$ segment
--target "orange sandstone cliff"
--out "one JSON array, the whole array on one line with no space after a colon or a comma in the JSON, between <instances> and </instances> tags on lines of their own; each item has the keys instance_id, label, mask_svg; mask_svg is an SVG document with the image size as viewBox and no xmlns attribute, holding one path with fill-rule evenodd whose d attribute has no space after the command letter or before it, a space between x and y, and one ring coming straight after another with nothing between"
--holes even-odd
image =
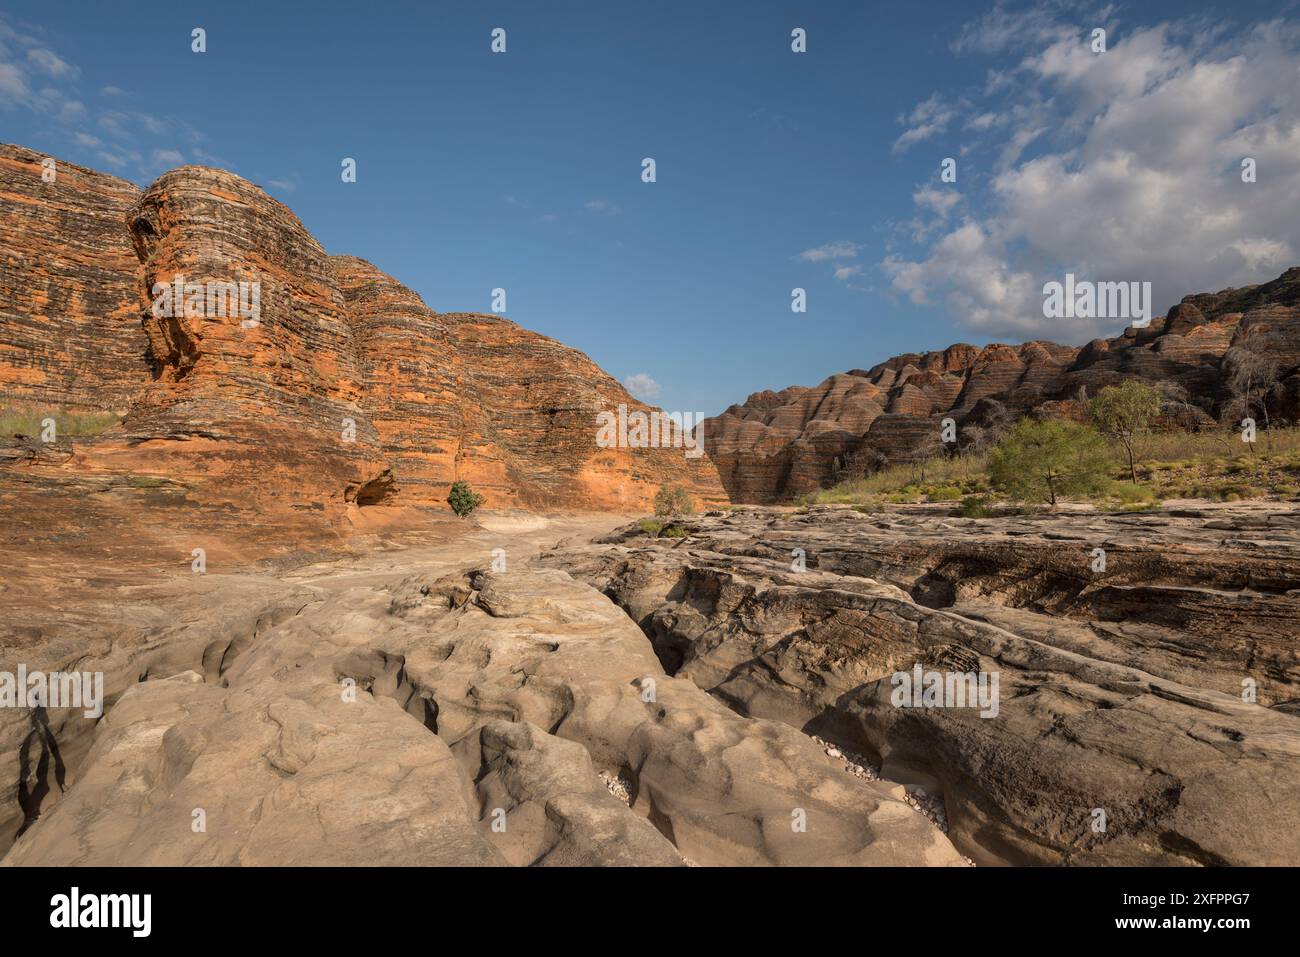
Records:
<instances>
[{"instance_id":1,"label":"orange sandstone cliff","mask_svg":"<svg viewBox=\"0 0 1300 957\"><path fill-rule=\"evenodd\" d=\"M596 441L598 412L646 408L581 353L497 316L435 313L413 292L362 259L328 255L290 210L238 175L210 168L184 167L167 172L142 193L130 182L57 160L53 182L42 177L44 154L0 144L0 397L5 408L28 411L35 420L57 412L115 412L121 421L96 434L43 440L32 433L0 436L0 509L41 510L50 529L120 525L142 539L202 515L207 525L294 541L298 549L338 545L367 508L379 512L407 506L442 512L451 482L464 479L485 495L487 508L645 510L662 484L684 485L702 505L727 500L708 458L689 459L680 448L600 448ZM157 294L181 277L174 302ZM138 518L147 512L157 519L153 533Z\"/></svg>"}]
</instances>

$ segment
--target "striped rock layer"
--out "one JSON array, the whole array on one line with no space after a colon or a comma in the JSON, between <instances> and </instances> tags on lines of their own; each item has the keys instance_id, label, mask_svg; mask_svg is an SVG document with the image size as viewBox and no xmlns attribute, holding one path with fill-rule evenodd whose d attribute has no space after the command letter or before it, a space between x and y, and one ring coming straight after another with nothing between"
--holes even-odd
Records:
<instances>
[{"instance_id":1,"label":"striped rock layer","mask_svg":"<svg viewBox=\"0 0 1300 957\"><path fill-rule=\"evenodd\" d=\"M112 410L123 421L92 439L76 441L59 467L79 474L141 475L178 483L203 500L331 512L350 505L443 505L452 482L468 480L492 507L643 509L663 484L682 484L702 503L726 500L711 462L675 448L601 448L597 442L598 413L626 407L650 411L581 353L496 316L435 313L413 292L360 258L328 255L291 210L234 173L192 165L167 172L143 192L124 180L56 160L51 182L41 153L0 144L0 396L5 406L34 410ZM174 287L183 294L168 304L163 289Z\"/></svg>"}]
</instances>

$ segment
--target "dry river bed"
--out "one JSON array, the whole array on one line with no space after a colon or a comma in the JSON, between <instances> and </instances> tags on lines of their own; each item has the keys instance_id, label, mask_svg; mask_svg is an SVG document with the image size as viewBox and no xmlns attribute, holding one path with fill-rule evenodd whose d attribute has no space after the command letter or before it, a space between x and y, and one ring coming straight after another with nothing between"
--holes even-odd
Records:
<instances>
[{"instance_id":1,"label":"dry river bed","mask_svg":"<svg viewBox=\"0 0 1300 957\"><path fill-rule=\"evenodd\" d=\"M1300 717L1297 713L1300 518L1281 507L1139 515L1082 514L967 520L907 508L871 516L848 509L739 509L688 519L685 538L653 538L622 518L489 515L459 540L271 571L66 582L35 628L11 605L0 633L0 669L102 671L108 706L99 720L69 710L0 710L0 849L4 864L885 865L1300 863ZM996 699L898 707L896 674L966 675Z\"/></svg>"}]
</instances>

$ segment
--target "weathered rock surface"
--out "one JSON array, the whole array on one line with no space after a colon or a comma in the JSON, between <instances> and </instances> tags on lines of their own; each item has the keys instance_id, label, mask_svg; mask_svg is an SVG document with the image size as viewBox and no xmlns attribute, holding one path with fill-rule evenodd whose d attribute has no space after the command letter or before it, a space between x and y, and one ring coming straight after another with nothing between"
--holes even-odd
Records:
<instances>
[{"instance_id":1,"label":"weathered rock surface","mask_svg":"<svg viewBox=\"0 0 1300 957\"><path fill-rule=\"evenodd\" d=\"M871 758L885 779L912 785L941 801L955 846L978 863L1182 864L1288 864L1300 863L1300 841L1294 831L1300 781L1300 665L1296 621L1300 619L1300 517L1296 512L1212 513L1200 517L1071 515L986 521L903 514L867 516L843 507L801 514L749 510L692 520L687 539L651 539L632 526L600 545L559 549L545 559L602 589L642 625L669 673L691 680L743 714L781 721ZM919 665L926 671L999 676L998 709L987 718L975 707L895 707L893 676ZM1095 547L1106 549L1106 572L1092 571Z\"/></svg>"},{"instance_id":2,"label":"weathered rock surface","mask_svg":"<svg viewBox=\"0 0 1300 957\"><path fill-rule=\"evenodd\" d=\"M872 368L833 375L815 387L759 392L704 423L706 446L733 501L769 504L827 486L849 457L869 450L895 461L907 461L924 441L933 440L940 419L951 415L960 425L981 423L980 400L993 400L1015 413L1082 418L1076 397L1131 378L1173 382L1186 390L1192 402L1167 406L1170 426L1197 427L1213 422L1226 398L1222 360L1229 348L1249 349L1277 363L1282 388L1269 402L1274 419L1300 420L1300 266L1269 282L1256 286L1188 296L1145 329L1131 328L1113 339L1098 339L1080 348L1037 340L1018 345L954 345L942 351L896 356Z\"/></svg>"},{"instance_id":3,"label":"weathered rock surface","mask_svg":"<svg viewBox=\"0 0 1300 957\"><path fill-rule=\"evenodd\" d=\"M113 679L114 700L83 756L65 763L66 794L40 812L4 858L4 864L639 864L963 864L944 835L906 803L900 786L857 779L833 765L814 741L787 725L738 715L685 679L666 676L644 634L613 603L562 571L530 565L525 541L512 543L509 571L471 570L447 556L388 570L382 558L291 580L230 580L207 597L175 595L184 608L208 607L239 589L265 589L262 604L294 611L264 614L253 634L215 647L201 628L189 627L149 652L144 634L116 640L106 652L130 663L130 680ZM611 777L627 782L627 804L606 785Z\"/></svg>"}]
</instances>

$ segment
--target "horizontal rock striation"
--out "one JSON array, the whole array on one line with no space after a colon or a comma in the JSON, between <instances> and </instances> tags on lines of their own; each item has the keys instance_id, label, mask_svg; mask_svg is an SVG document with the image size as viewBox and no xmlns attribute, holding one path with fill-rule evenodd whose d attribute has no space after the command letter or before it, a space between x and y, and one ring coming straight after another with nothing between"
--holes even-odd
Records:
<instances>
[{"instance_id":1,"label":"horizontal rock striation","mask_svg":"<svg viewBox=\"0 0 1300 957\"><path fill-rule=\"evenodd\" d=\"M45 157L20 147L0 145L0 256L0 398L43 415L61 409L112 410L124 416L122 424L49 450L13 447L13 436L0 437L0 463L37 473L48 492L62 480L68 490L97 476L140 476L183 489L190 498L230 512L292 513L300 524L318 523L317 537L347 536L354 505L444 506L450 484L465 479L486 494L488 507L643 509L663 483L683 485L704 503L726 499L708 458L689 459L681 447L600 448L596 414L626 406L647 411L583 354L498 317L432 313L414 293L359 258L329 256L289 209L231 172L191 166L169 171L143 192L121 180L57 161L54 182L42 181Z\"/></svg>"},{"instance_id":2,"label":"horizontal rock striation","mask_svg":"<svg viewBox=\"0 0 1300 957\"><path fill-rule=\"evenodd\" d=\"M596 443L598 414L620 409L651 411L580 352L493 315L431 312L417 295L364 260L335 256L335 268L356 333L369 409L399 482L398 501L429 499L459 477L488 493L491 502L547 509L574 505L627 510L646 507L660 484L680 484L705 503L725 498L708 458L687 456L685 448L602 448Z\"/></svg>"},{"instance_id":3,"label":"horizontal rock striation","mask_svg":"<svg viewBox=\"0 0 1300 957\"><path fill-rule=\"evenodd\" d=\"M138 264L125 223L128 209L137 201L141 191L129 182L61 161L54 163L52 183L43 179L45 156L24 148L0 144L0 397L53 407L64 406L125 411L133 393L142 383L147 342L139 324Z\"/></svg>"},{"instance_id":4,"label":"horizontal rock striation","mask_svg":"<svg viewBox=\"0 0 1300 957\"><path fill-rule=\"evenodd\" d=\"M866 453L904 462L937 434L936 424L951 415L962 426L984 424L993 410L1083 418L1083 406L1076 399L1130 378L1172 383L1185 390L1189 401L1166 404L1167 425L1187 428L1208 425L1225 409L1224 355L1230 348L1246 349L1277 363L1281 388L1270 400L1270 411L1277 419L1300 420L1300 270L1297 266L1268 284L1188 296L1144 329L1130 327L1122 335L1076 347L1044 341L980 347L960 343L941 351L896 356L871 368L833 375L817 386L760 392L705 422L707 448L733 501L765 503L791 498L831 484L848 458Z\"/></svg>"}]
</instances>

